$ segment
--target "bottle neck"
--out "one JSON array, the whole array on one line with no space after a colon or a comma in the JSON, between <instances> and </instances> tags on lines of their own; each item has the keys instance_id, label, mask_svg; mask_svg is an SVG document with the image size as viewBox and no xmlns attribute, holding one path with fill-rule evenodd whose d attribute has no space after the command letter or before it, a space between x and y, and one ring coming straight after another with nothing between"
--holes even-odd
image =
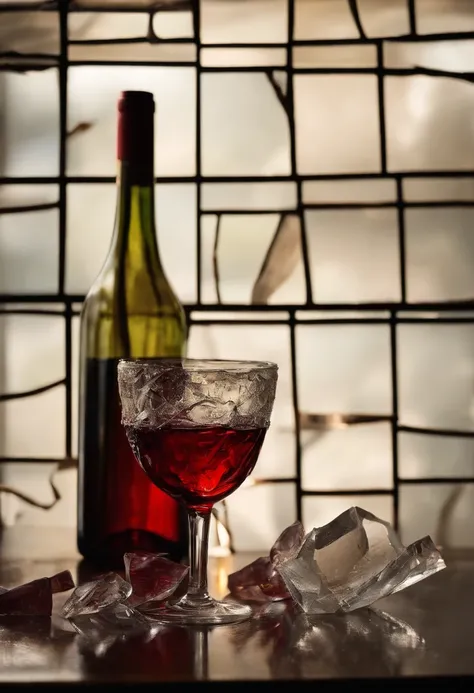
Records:
<instances>
[{"instance_id":1,"label":"bottle neck","mask_svg":"<svg viewBox=\"0 0 474 693\"><path fill-rule=\"evenodd\" d=\"M154 182L154 113L150 107L124 107L118 114L117 147L118 168L117 183L117 202L115 228L112 244L113 254L121 256L127 255L134 266L152 263L155 267L160 264L155 225Z\"/></svg>"}]
</instances>

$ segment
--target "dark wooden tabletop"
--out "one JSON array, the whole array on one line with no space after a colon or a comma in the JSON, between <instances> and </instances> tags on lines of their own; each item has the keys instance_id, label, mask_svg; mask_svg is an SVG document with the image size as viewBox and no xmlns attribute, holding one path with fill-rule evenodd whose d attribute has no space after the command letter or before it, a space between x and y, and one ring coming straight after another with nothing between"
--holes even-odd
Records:
<instances>
[{"instance_id":1,"label":"dark wooden tabletop","mask_svg":"<svg viewBox=\"0 0 474 693\"><path fill-rule=\"evenodd\" d=\"M320 684L358 678L369 678L430 677L474 676L474 552L449 557L446 570L407 590L377 603L377 610L365 610L344 616L309 618L297 613L290 603L277 603L263 614L256 612L254 618L241 624L207 629L160 627L152 639L115 640L111 638L96 642L64 629L59 618L0 618L0 683L25 682L142 682L209 681L223 682L249 680L267 681L320 680ZM0 545L0 586L12 586L68 568L79 581L88 575L89 567L82 563L75 549L74 534L68 530L21 528L3 530ZM253 559L253 555L237 555L229 558L211 559L210 577L213 596L222 597L226 594L227 574Z\"/></svg>"}]
</instances>

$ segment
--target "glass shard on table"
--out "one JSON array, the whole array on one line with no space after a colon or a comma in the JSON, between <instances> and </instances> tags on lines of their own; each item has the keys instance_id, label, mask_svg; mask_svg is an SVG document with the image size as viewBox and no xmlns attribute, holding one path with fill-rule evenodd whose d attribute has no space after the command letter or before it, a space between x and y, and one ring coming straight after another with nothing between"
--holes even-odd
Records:
<instances>
[{"instance_id":1,"label":"glass shard on table","mask_svg":"<svg viewBox=\"0 0 474 693\"><path fill-rule=\"evenodd\" d=\"M129 605L136 606L152 600L162 600L168 598L177 588L189 571L188 567L174 562L166 558L161 554L156 554L141 552L124 554L125 573L126 579L132 586L132 592L128 600Z\"/></svg>"},{"instance_id":2,"label":"glass shard on table","mask_svg":"<svg viewBox=\"0 0 474 693\"><path fill-rule=\"evenodd\" d=\"M297 555L276 566L294 600L309 614L347 612L371 605L379 599L402 589L443 569L445 564L440 554L428 536L406 547L402 543L390 524L360 508L354 506L323 527L314 529L308 533Z\"/></svg>"},{"instance_id":3,"label":"glass shard on table","mask_svg":"<svg viewBox=\"0 0 474 693\"><path fill-rule=\"evenodd\" d=\"M74 588L75 586L74 580L70 571L66 570L55 575L50 578L51 590L53 594L64 592Z\"/></svg>"},{"instance_id":4,"label":"glass shard on table","mask_svg":"<svg viewBox=\"0 0 474 693\"><path fill-rule=\"evenodd\" d=\"M50 577L45 577L31 581L22 585L9 589L4 587L0 587L0 615L21 616L51 616L52 610L52 596L57 593L66 591L74 587L74 581L70 571L63 571Z\"/></svg>"},{"instance_id":5,"label":"glass shard on table","mask_svg":"<svg viewBox=\"0 0 474 693\"><path fill-rule=\"evenodd\" d=\"M6 591L0 595L0 615L19 616L50 616L52 611L52 594L50 578L44 577L13 588Z\"/></svg>"},{"instance_id":6,"label":"glass shard on table","mask_svg":"<svg viewBox=\"0 0 474 693\"><path fill-rule=\"evenodd\" d=\"M232 595L246 601L254 601L258 602L275 601L289 598L290 594L278 572L276 567L295 556L298 552L304 539L304 528L300 522L295 522L283 531L271 548L269 557L260 557L240 570L228 576L228 586Z\"/></svg>"},{"instance_id":7,"label":"glass shard on table","mask_svg":"<svg viewBox=\"0 0 474 693\"><path fill-rule=\"evenodd\" d=\"M85 583L77 587L65 603L61 612L63 617L68 618L72 618L82 615L95 613L113 605L125 601L130 595L133 587L116 573L110 572L105 574L95 581Z\"/></svg>"}]
</instances>

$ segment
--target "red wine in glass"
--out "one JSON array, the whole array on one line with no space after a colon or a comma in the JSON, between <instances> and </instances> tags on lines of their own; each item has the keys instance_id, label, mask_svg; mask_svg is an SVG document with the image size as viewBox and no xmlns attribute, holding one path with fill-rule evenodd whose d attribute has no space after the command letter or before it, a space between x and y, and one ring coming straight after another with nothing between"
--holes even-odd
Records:
<instances>
[{"instance_id":1,"label":"red wine in glass","mask_svg":"<svg viewBox=\"0 0 474 693\"><path fill-rule=\"evenodd\" d=\"M212 625L237 622L250 617L253 612L248 605L227 600L217 601L209 594L207 586L207 562L209 529L213 504L228 496L242 484L254 468L268 428L276 390L278 366L269 362L186 359L120 359L117 370L122 410L122 421L135 456L148 477L160 490L181 501L188 511L189 541L189 580L186 594L176 600L172 597L164 604L150 605L148 613L163 623Z\"/></svg>"},{"instance_id":2,"label":"red wine in glass","mask_svg":"<svg viewBox=\"0 0 474 693\"><path fill-rule=\"evenodd\" d=\"M138 461L153 483L171 496L184 501L188 508L201 512L209 512L215 503L234 492L254 469L266 432L267 428L240 429L220 427L172 428L149 428L128 426L126 430L129 442Z\"/></svg>"}]
</instances>

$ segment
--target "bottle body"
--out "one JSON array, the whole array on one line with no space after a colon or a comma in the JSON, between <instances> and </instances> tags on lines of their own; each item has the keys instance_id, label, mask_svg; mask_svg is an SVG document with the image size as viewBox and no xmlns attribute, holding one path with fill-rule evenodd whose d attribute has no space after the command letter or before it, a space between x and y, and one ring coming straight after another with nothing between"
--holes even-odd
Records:
<instances>
[{"instance_id":1,"label":"bottle body","mask_svg":"<svg viewBox=\"0 0 474 693\"><path fill-rule=\"evenodd\" d=\"M187 533L185 513L178 503L158 489L150 482L134 457L121 422L121 411L117 380L117 362L122 357L183 357L186 346L186 326L184 312L163 271L159 258L154 221L154 192L152 152L153 148L153 124L152 97L141 92L125 92L122 98L122 111L119 115L119 165L118 198L114 233L109 253L99 276L86 297L81 316L80 359L78 526L78 549L85 558L110 565L123 563L124 552L137 550L167 553L177 561L187 554Z\"/></svg>"}]
</instances>

